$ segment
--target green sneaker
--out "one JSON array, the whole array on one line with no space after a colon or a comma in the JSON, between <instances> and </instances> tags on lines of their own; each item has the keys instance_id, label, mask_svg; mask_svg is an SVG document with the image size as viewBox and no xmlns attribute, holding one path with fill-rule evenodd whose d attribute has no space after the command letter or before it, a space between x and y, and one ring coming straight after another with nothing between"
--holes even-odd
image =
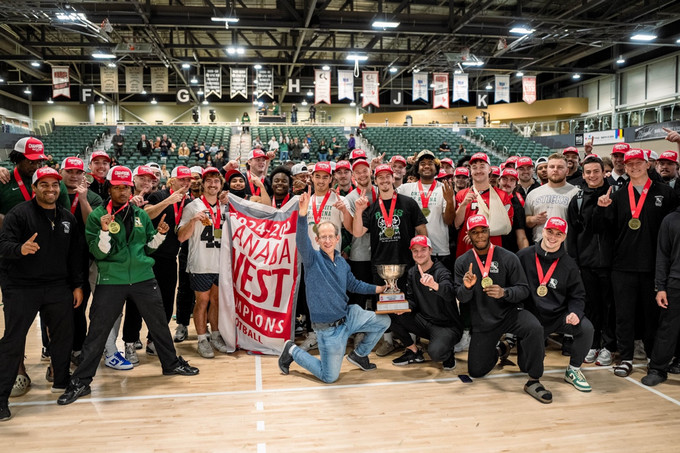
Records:
<instances>
[{"instance_id":1,"label":"green sneaker","mask_svg":"<svg viewBox=\"0 0 680 453\"><path fill-rule=\"evenodd\" d=\"M566 371L564 378L565 381L571 384L578 390L584 392L590 392L592 389L580 369L574 370L569 367Z\"/></svg>"}]
</instances>

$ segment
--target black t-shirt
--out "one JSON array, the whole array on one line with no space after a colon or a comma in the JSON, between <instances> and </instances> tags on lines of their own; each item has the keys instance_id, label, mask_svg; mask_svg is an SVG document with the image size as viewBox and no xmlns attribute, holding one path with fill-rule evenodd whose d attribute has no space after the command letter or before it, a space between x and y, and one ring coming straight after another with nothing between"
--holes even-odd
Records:
<instances>
[{"instance_id":1,"label":"black t-shirt","mask_svg":"<svg viewBox=\"0 0 680 453\"><path fill-rule=\"evenodd\" d=\"M152 255L152 257L161 258L174 259L177 255L180 247L180 243L177 237L176 228L178 224L175 220L175 209L172 205L168 205L156 218L152 219L152 224L157 228L164 213L165 215L165 222L169 225L169 230L164 241ZM150 194L148 198L149 205L155 205L161 202L170 196L170 189L163 189ZM179 220L181 221L180 206L184 205L191 201L190 197L186 196L183 202L173 205L177 208Z\"/></svg>"},{"instance_id":2,"label":"black t-shirt","mask_svg":"<svg viewBox=\"0 0 680 453\"><path fill-rule=\"evenodd\" d=\"M407 196L398 194L394 211L392 226L394 233L392 237L385 236L386 225L381 211L379 202L372 203L363 213L363 225L367 228L370 235L371 251L371 261L373 265L384 264L413 264L412 256L409 250L410 240L416 235L415 228L420 225L426 225L427 221L416 201ZM388 200L383 200L385 211L389 215L392 199Z\"/></svg>"},{"instance_id":3,"label":"black t-shirt","mask_svg":"<svg viewBox=\"0 0 680 453\"><path fill-rule=\"evenodd\" d=\"M506 235L502 236L502 247L514 253L520 250L517 241L516 231L522 229L526 229L526 220L524 207L515 193L512 198L511 201L513 209L513 215L512 228L511 232Z\"/></svg>"}]
</instances>

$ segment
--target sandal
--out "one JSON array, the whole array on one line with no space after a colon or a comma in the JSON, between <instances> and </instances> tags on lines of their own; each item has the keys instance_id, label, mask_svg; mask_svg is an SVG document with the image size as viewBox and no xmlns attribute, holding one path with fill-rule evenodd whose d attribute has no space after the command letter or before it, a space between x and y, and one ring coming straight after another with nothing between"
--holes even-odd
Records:
<instances>
[{"instance_id":1,"label":"sandal","mask_svg":"<svg viewBox=\"0 0 680 453\"><path fill-rule=\"evenodd\" d=\"M627 377L632 373L633 369L632 365L630 362L626 361L622 361L614 367L614 373L616 376L623 377Z\"/></svg>"},{"instance_id":2,"label":"sandal","mask_svg":"<svg viewBox=\"0 0 680 453\"><path fill-rule=\"evenodd\" d=\"M19 374L16 379L11 392L10 397L18 397L23 395L27 393L29 389L31 384L31 380L27 375L23 375Z\"/></svg>"},{"instance_id":3,"label":"sandal","mask_svg":"<svg viewBox=\"0 0 680 453\"><path fill-rule=\"evenodd\" d=\"M547 404L552 403L552 395L550 391L546 390L544 386L538 381L536 381L530 385L527 383L524 387L525 392L543 404Z\"/></svg>"}]
</instances>

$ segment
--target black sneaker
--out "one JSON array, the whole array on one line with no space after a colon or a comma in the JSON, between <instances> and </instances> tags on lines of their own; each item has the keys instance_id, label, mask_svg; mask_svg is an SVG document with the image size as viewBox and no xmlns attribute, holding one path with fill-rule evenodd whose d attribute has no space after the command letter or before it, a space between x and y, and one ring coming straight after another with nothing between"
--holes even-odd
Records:
<instances>
[{"instance_id":1,"label":"black sneaker","mask_svg":"<svg viewBox=\"0 0 680 453\"><path fill-rule=\"evenodd\" d=\"M76 401L79 397L88 395L91 393L91 389L89 385L82 382L77 378L73 378L70 382L64 393L57 399L57 404L62 405L67 405L72 403Z\"/></svg>"},{"instance_id":2,"label":"black sneaker","mask_svg":"<svg viewBox=\"0 0 680 453\"><path fill-rule=\"evenodd\" d=\"M668 373L675 374L680 374L680 362L678 358L675 358L671 364L668 369Z\"/></svg>"},{"instance_id":3,"label":"black sneaker","mask_svg":"<svg viewBox=\"0 0 680 453\"><path fill-rule=\"evenodd\" d=\"M199 368L190 366L188 362L184 360L182 356L179 356L178 359L179 364L174 369L170 370L164 370L162 375L174 375L193 376L199 374Z\"/></svg>"},{"instance_id":4,"label":"black sneaker","mask_svg":"<svg viewBox=\"0 0 680 453\"><path fill-rule=\"evenodd\" d=\"M4 401L5 402L0 402L0 422L4 421L8 421L12 416L8 406L8 402Z\"/></svg>"},{"instance_id":5,"label":"black sneaker","mask_svg":"<svg viewBox=\"0 0 680 453\"><path fill-rule=\"evenodd\" d=\"M281 371L285 375L289 375L289 367L294 360L293 359L292 355L289 351L291 346L295 344L292 340L287 340L284 344L282 352L278 360L278 365Z\"/></svg>"},{"instance_id":6,"label":"black sneaker","mask_svg":"<svg viewBox=\"0 0 680 453\"><path fill-rule=\"evenodd\" d=\"M396 366L403 366L414 363L421 363L425 361L422 351L419 348L417 352L413 352L411 349L406 349L404 353L399 357L393 360L392 364Z\"/></svg>"},{"instance_id":7,"label":"black sneaker","mask_svg":"<svg viewBox=\"0 0 680 453\"><path fill-rule=\"evenodd\" d=\"M655 369L649 369L648 374L640 380L645 386L655 386L667 380L667 374Z\"/></svg>"},{"instance_id":8,"label":"black sneaker","mask_svg":"<svg viewBox=\"0 0 680 453\"><path fill-rule=\"evenodd\" d=\"M443 370L448 371L454 370L456 366L456 361L454 352L452 350L450 357L446 360L443 363Z\"/></svg>"},{"instance_id":9,"label":"black sneaker","mask_svg":"<svg viewBox=\"0 0 680 453\"><path fill-rule=\"evenodd\" d=\"M508 357L510 355L511 347L507 340L502 340L498 342L496 347L498 356L499 358L499 362L504 362Z\"/></svg>"},{"instance_id":10,"label":"black sneaker","mask_svg":"<svg viewBox=\"0 0 680 453\"><path fill-rule=\"evenodd\" d=\"M566 334L563 338L562 343L562 347L561 351L563 356L571 356L572 347L573 345L573 341L574 341L572 336L566 336Z\"/></svg>"},{"instance_id":11,"label":"black sneaker","mask_svg":"<svg viewBox=\"0 0 680 453\"><path fill-rule=\"evenodd\" d=\"M368 371L376 369L377 367L376 365L370 362L367 356L365 357L358 356L355 351L353 351L346 356L347 360L354 365L358 367L364 371Z\"/></svg>"},{"instance_id":12,"label":"black sneaker","mask_svg":"<svg viewBox=\"0 0 680 453\"><path fill-rule=\"evenodd\" d=\"M74 366L78 367L82 362L82 353L80 353L76 355L75 352L72 352L71 355L71 362Z\"/></svg>"}]
</instances>

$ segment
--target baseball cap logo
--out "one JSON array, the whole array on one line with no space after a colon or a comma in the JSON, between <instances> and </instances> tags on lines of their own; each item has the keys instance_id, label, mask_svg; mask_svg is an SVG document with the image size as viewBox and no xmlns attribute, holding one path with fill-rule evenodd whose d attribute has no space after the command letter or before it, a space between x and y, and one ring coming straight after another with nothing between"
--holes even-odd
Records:
<instances>
[{"instance_id":1,"label":"baseball cap logo","mask_svg":"<svg viewBox=\"0 0 680 453\"><path fill-rule=\"evenodd\" d=\"M129 174L127 171L123 170L118 170L113 172L116 177L121 177L123 178L128 176Z\"/></svg>"},{"instance_id":2,"label":"baseball cap logo","mask_svg":"<svg viewBox=\"0 0 680 453\"><path fill-rule=\"evenodd\" d=\"M42 143L33 143L29 142L28 144L27 142L27 147L30 151L40 153L42 152L44 148Z\"/></svg>"},{"instance_id":3,"label":"baseball cap logo","mask_svg":"<svg viewBox=\"0 0 680 453\"><path fill-rule=\"evenodd\" d=\"M557 218L553 218L551 221L552 226L553 225L560 226L564 226L566 223L561 219Z\"/></svg>"}]
</instances>

